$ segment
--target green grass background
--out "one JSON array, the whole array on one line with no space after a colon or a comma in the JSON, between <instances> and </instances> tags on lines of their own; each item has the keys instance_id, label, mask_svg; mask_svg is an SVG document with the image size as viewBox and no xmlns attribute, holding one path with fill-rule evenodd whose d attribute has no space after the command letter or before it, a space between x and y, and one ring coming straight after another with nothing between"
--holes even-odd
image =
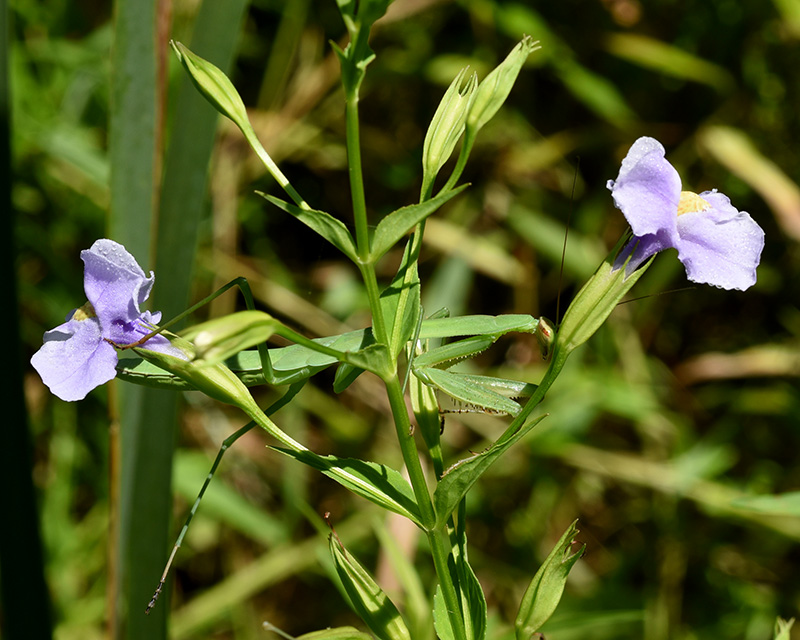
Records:
<instances>
[{"instance_id":1,"label":"green grass background","mask_svg":"<svg viewBox=\"0 0 800 640\"><path fill-rule=\"evenodd\" d=\"M555 318L559 290L562 310L626 227L605 186L634 139L649 134L664 143L688 190L720 189L758 221L767 237L757 286L745 293L687 286L674 252L663 254L633 291L644 298L621 306L597 336L576 354L541 408L550 416L468 495L471 559L490 601L492 638L505 638L526 584L563 529L576 517L588 548L547 631L547 638L770 639L775 616L794 617L800 608L800 511L796 492L800 489L799 286L800 3L795 0L614 0L535 2L398 0L371 40L377 54L361 93L362 138L368 206L374 219L418 198L424 131L449 80L468 63L483 77L526 32L541 40L504 108L481 133L464 178L473 186L429 221L421 268L426 310L447 306L455 313L530 313ZM123 112L119 57L124 51L125 6L89 0L8 1L12 168L18 302L35 482L55 638L107 638L109 625L126 637L154 638L163 632L114 627L108 596L121 556L110 535L118 436L113 420L120 383L93 392L86 401L70 405L53 398L27 364L45 332L83 302L80 251L105 235L134 243L144 269L156 269L155 303L170 315L237 275L247 276L262 307L312 337L365 325L365 297L356 271L320 239L252 193L279 191L229 122L218 123L208 176L193 123L205 132L216 120L205 102L180 100L183 78L165 40L226 36L206 46L234 51L231 72L266 148L309 204L350 222L342 95L329 40L342 42L344 31L333 1L252 0L236 28L196 24L198 2L152 5L166 29L133 33L152 49L129 51L134 70L152 64L152 124L137 123L144 111ZM433 570L412 529L379 514L332 483L265 450L266 437L252 432L229 452L177 558L172 591L157 605L174 638L263 639L265 619L294 635L356 621L330 581L320 515L329 510L342 539L373 569L396 601L414 609L413 598L403 594L381 535L396 534L429 588ZM400 467L384 398L375 380L364 377L338 399L331 392L332 375L321 374L276 421L316 451L369 458ZM232 411L189 393L181 400L172 477L148 484L139 501L165 501L174 516L167 537L134 510L137 532L155 529L155 565L173 539L222 439L246 420ZM535 382L543 371L534 340L524 336L504 339L476 362L485 370ZM448 416L444 437L452 461L502 433L500 420L487 416ZM232 311L242 302L228 293L197 319ZM559 263L567 218L572 215L563 279ZM381 275L390 278L400 254L388 256ZM142 578L155 588L161 569ZM14 513L6 512L2 527L14 526ZM28 616L46 605L28 601ZM118 131L134 127L130 143Z\"/></svg>"}]
</instances>

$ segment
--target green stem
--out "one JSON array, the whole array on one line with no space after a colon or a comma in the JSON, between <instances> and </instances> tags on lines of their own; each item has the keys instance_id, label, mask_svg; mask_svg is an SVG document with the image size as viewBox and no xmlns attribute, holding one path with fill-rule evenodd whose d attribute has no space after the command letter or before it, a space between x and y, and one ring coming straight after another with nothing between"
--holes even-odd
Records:
<instances>
[{"instance_id":1,"label":"green stem","mask_svg":"<svg viewBox=\"0 0 800 640\"><path fill-rule=\"evenodd\" d=\"M388 334L380 303L380 291L370 253L369 232L361 159L358 106L359 99L357 88L348 93L346 104L346 144L348 157L349 175L357 248L360 263L359 267L367 292L370 309L373 320L373 329L377 342L388 344Z\"/></svg>"},{"instance_id":2,"label":"green stem","mask_svg":"<svg viewBox=\"0 0 800 640\"><path fill-rule=\"evenodd\" d=\"M549 366L537 388L526 403L521 411L509 425L502 435L497 439L496 444L501 444L514 435L525 422L532 412L543 400L547 392L557 378L563 368L570 351L563 350L557 345L554 350L552 356Z\"/></svg>"},{"instance_id":3,"label":"green stem","mask_svg":"<svg viewBox=\"0 0 800 640\"><path fill-rule=\"evenodd\" d=\"M449 566L451 555L450 539L444 527L434 528L436 517L435 512L419 458L408 413L403 396L402 385L399 377L395 376L386 382L387 391L396 429L398 439L411 484L420 510L421 518L429 540L435 567L440 583L452 629L456 640L466 640L466 636L460 602Z\"/></svg>"}]
</instances>

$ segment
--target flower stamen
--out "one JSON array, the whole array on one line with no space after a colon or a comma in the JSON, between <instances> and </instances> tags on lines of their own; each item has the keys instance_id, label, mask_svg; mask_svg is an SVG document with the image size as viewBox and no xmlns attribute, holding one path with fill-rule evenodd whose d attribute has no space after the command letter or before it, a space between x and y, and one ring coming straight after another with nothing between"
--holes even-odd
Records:
<instances>
[{"instance_id":1,"label":"flower stamen","mask_svg":"<svg viewBox=\"0 0 800 640\"><path fill-rule=\"evenodd\" d=\"M686 213L704 211L711 208L711 204L694 192L688 191L681 191L677 214L679 216Z\"/></svg>"}]
</instances>

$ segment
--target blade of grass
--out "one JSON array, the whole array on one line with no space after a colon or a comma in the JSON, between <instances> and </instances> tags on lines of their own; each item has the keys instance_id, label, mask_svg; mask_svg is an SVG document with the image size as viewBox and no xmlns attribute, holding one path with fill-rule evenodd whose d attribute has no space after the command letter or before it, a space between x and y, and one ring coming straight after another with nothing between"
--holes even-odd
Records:
<instances>
[{"instance_id":1,"label":"blade of grass","mask_svg":"<svg viewBox=\"0 0 800 640\"><path fill-rule=\"evenodd\" d=\"M141 258L155 253L155 271L161 275L154 290L153 307L163 311L165 318L178 313L188 304L190 279L197 240L196 232L203 206L207 168L213 144L216 115L184 80L180 88L175 112L180 115L173 130L160 197L158 156L161 146L159 131L161 98L158 52L167 50L166 38L158 39L155 6L120 0L117 11L112 124L112 235ZM166 637L167 606L156 607L148 617L143 615L166 559L171 499L171 468L177 418L177 395L143 388L121 389L122 457L120 488L119 582L116 601L117 612L127 611L127 619L115 616L115 632L131 639ZM193 47L224 68L230 64L246 1L203 4L195 25Z\"/></svg>"}]
</instances>

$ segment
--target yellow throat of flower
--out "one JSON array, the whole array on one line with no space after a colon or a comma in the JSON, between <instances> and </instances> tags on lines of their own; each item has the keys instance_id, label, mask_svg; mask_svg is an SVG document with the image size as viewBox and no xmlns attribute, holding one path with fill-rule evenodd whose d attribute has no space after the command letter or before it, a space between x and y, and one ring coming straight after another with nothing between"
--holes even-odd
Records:
<instances>
[{"instance_id":1,"label":"yellow throat of flower","mask_svg":"<svg viewBox=\"0 0 800 640\"><path fill-rule=\"evenodd\" d=\"M710 204L696 193L689 191L681 191L677 214L679 216L686 213L693 212L704 211L711 208Z\"/></svg>"},{"instance_id":2,"label":"yellow throat of flower","mask_svg":"<svg viewBox=\"0 0 800 640\"><path fill-rule=\"evenodd\" d=\"M91 303L87 301L82 307L76 309L71 319L81 321L91 318L96 317L96 313Z\"/></svg>"}]
</instances>

